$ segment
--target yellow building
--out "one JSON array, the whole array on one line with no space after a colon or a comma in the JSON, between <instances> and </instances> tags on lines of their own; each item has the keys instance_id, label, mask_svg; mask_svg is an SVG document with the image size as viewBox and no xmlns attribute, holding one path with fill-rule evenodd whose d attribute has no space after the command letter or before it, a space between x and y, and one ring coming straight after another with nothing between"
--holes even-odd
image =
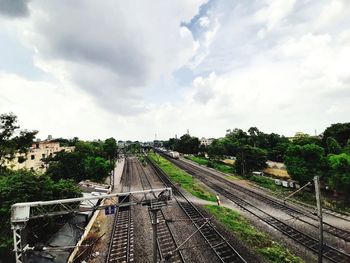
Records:
<instances>
[{"instance_id":1,"label":"yellow building","mask_svg":"<svg viewBox=\"0 0 350 263\"><path fill-rule=\"evenodd\" d=\"M70 152L74 150L74 147L61 147L58 142L54 142L47 140L43 141L34 142L26 155L21 154L17 154L14 160L7 164L8 167L15 170L26 168L27 169L32 169L38 171L44 172L46 170L46 166L42 159L50 156L54 156L58 152L63 151ZM20 163L19 160L24 157L27 159L24 162Z\"/></svg>"}]
</instances>

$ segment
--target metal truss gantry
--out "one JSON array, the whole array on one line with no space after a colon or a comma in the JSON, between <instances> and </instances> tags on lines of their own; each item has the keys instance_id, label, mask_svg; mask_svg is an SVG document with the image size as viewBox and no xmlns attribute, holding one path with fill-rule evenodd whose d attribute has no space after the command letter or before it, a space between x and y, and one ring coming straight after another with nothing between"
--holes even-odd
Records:
<instances>
[{"instance_id":1,"label":"metal truss gantry","mask_svg":"<svg viewBox=\"0 0 350 263\"><path fill-rule=\"evenodd\" d=\"M159 189L151 189L147 190L108 194L96 196L46 201L29 202L21 203L17 203L11 206L11 227L13 231L14 245L14 250L16 258L16 263L26 263L26 252L32 250L27 243L26 238L26 233L25 229L28 221L32 219L48 217L71 214L75 214L82 212L100 210L110 206L119 207L134 205L145 205L151 207L159 207L167 204L172 198L172 188L161 188ZM103 205L91 201L96 200L103 200L101 199L110 200L111 204ZM157 199L153 197L157 195Z\"/></svg>"}]
</instances>

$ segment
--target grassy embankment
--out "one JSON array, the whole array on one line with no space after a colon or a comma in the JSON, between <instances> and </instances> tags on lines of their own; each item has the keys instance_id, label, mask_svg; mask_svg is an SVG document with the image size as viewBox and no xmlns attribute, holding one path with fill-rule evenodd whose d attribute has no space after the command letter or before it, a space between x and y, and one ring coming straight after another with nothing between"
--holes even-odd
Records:
<instances>
[{"instance_id":1,"label":"grassy embankment","mask_svg":"<svg viewBox=\"0 0 350 263\"><path fill-rule=\"evenodd\" d=\"M215 169L224 173L232 174L236 172L234 166L229 165L221 162L210 160L203 157L195 156L186 156L185 158L193 161L201 165L204 165Z\"/></svg>"},{"instance_id":2,"label":"grassy embankment","mask_svg":"<svg viewBox=\"0 0 350 263\"><path fill-rule=\"evenodd\" d=\"M226 177L227 179L234 180L240 179L252 181L257 185L265 188L271 190L271 193L275 195L276 197L283 198L287 196L292 193L296 189L287 188L275 184L273 180L269 178L260 176L252 176L244 177L233 174L235 169L226 164L222 164L217 162L213 162L219 165L211 165L212 161L207 159L203 157L195 156L186 156L186 158L195 162L199 164L208 166L227 174ZM335 210L341 212L350 212L350 208L346 206L342 202L338 202L327 196L323 196L323 206L326 208ZM305 191L301 191L295 195L292 199L301 202L312 205L315 205L315 197L314 193ZM280 169L281 177L288 177ZM278 170L277 168L273 170Z\"/></svg>"},{"instance_id":3,"label":"grassy embankment","mask_svg":"<svg viewBox=\"0 0 350 263\"><path fill-rule=\"evenodd\" d=\"M215 195L208 190L203 184L184 171L178 168L164 158L154 153L149 153L149 157L158 164L163 171L173 180L171 181L178 183L184 189L193 195L204 200L212 201L215 202L216 200Z\"/></svg>"},{"instance_id":4,"label":"grassy embankment","mask_svg":"<svg viewBox=\"0 0 350 263\"><path fill-rule=\"evenodd\" d=\"M273 241L269 236L269 235L257 229L253 226L245 219L238 213L232 210L227 208L214 205L206 205L205 207L209 212L211 214L228 229L234 232L237 237L245 243L248 247L252 248L255 252L263 257L267 262L276 263L299 263L304 262L302 259L294 255L285 247Z\"/></svg>"}]
</instances>

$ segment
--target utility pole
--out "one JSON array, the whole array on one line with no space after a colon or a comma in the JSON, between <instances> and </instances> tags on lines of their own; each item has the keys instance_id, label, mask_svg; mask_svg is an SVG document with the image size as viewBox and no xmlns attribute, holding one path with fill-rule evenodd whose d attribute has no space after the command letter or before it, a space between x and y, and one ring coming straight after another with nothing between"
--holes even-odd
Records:
<instances>
[{"instance_id":1,"label":"utility pole","mask_svg":"<svg viewBox=\"0 0 350 263\"><path fill-rule=\"evenodd\" d=\"M321 198L320 185L319 176L315 176L314 178L315 190L317 205L317 212L319 220L319 240L318 259L318 263L322 263L323 247L323 218L322 213Z\"/></svg>"}]
</instances>

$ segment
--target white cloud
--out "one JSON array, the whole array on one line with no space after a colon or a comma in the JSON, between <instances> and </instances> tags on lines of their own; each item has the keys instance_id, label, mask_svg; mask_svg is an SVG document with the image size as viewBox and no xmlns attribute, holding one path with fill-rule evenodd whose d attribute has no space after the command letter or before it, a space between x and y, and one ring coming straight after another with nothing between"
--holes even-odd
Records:
<instances>
[{"instance_id":1,"label":"white cloud","mask_svg":"<svg viewBox=\"0 0 350 263\"><path fill-rule=\"evenodd\" d=\"M271 1L266 1L266 7L260 9L256 12L255 17L257 21L261 23L265 23L266 26L259 31L259 36L262 37L266 34L265 33L269 32L277 27L282 23L283 19L287 17L292 11L295 3L297 1L293 0L283 0L285 1L273 0L274 1L269 0Z\"/></svg>"},{"instance_id":2,"label":"white cloud","mask_svg":"<svg viewBox=\"0 0 350 263\"><path fill-rule=\"evenodd\" d=\"M29 6L31 17L2 25L8 35L13 31L23 44L37 50L33 55L34 64L48 74L43 80L33 81L0 69L0 112L14 111L18 116L23 127L39 129L43 135L91 138L114 136L119 139L153 139L155 134L162 139L185 133L187 128L196 136L217 137L222 136L227 128L248 128L255 125L264 131L291 135L301 130L312 134L315 128L320 132L332 123L348 121L350 100L350 9L346 7L346 1L272 1L248 3L244 2L229 3L225 1L213 2L209 10L196 21L198 32L182 25L196 16L203 1L193 1L125 2L105 1L103 5L90 1L78 2L73 4L69 1L53 1L45 2L32 0ZM172 75L179 68L189 69L191 78L181 87Z\"/></svg>"},{"instance_id":3,"label":"white cloud","mask_svg":"<svg viewBox=\"0 0 350 263\"><path fill-rule=\"evenodd\" d=\"M64 78L70 81L82 90L91 94L101 106L113 112L123 114L128 112L132 114L136 112L133 98L135 93L140 100L147 91L143 88L153 84L161 78L169 78L174 70L178 69L189 61L196 51L198 44L193 38L192 33L180 23L190 20L197 13L199 6L205 1L158 1L156 10L151 2L135 2L131 1L121 3L113 1L104 1L104 5L91 1L78 2L72 5L70 1L34 1L30 3L31 19L23 22L22 26L19 30L26 33L22 36L23 41L38 51L35 57L36 65L60 79ZM124 104L122 108L112 106L123 102L117 99L119 94L123 94Z\"/></svg>"},{"instance_id":4,"label":"white cloud","mask_svg":"<svg viewBox=\"0 0 350 263\"><path fill-rule=\"evenodd\" d=\"M206 28L210 25L210 21L209 17L205 16L201 16L203 17L200 17L199 22L200 26Z\"/></svg>"}]
</instances>

